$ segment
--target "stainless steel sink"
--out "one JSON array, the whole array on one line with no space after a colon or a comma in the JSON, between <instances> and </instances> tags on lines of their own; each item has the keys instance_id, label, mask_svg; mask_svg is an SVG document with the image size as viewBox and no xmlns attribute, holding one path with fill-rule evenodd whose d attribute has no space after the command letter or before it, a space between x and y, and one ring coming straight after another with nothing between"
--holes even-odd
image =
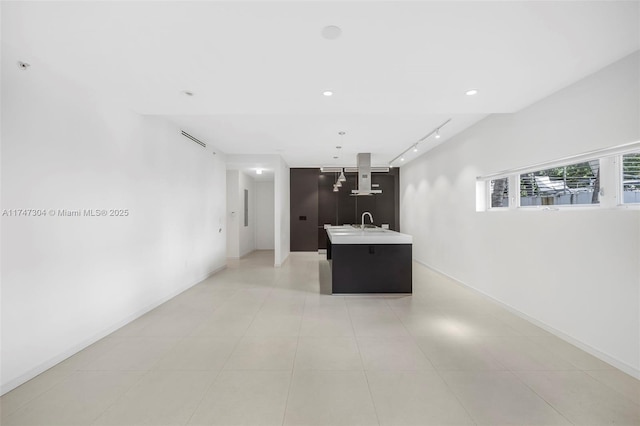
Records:
<instances>
[{"instance_id":1,"label":"stainless steel sink","mask_svg":"<svg viewBox=\"0 0 640 426\"><path fill-rule=\"evenodd\" d=\"M364 227L366 229L383 229L371 224L365 224ZM351 227L358 229L363 229L361 225L352 224Z\"/></svg>"}]
</instances>

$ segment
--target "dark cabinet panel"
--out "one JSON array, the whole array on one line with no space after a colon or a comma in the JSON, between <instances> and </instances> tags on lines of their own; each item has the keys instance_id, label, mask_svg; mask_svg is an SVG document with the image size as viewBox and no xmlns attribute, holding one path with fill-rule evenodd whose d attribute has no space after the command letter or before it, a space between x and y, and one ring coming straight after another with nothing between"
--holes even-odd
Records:
<instances>
[{"instance_id":1,"label":"dark cabinet panel","mask_svg":"<svg viewBox=\"0 0 640 426\"><path fill-rule=\"evenodd\" d=\"M343 186L341 187L339 192L335 193L338 201L338 214L336 220L338 225L357 223L356 217L357 199L359 197L351 196L351 191L357 187L357 175L354 173L346 173L347 182L343 182Z\"/></svg>"},{"instance_id":2,"label":"dark cabinet panel","mask_svg":"<svg viewBox=\"0 0 640 426\"><path fill-rule=\"evenodd\" d=\"M291 220L290 239L290 247L291 251L316 251L318 248L318 234L317 230L318 214L318 189L319 169L303 168L291 168L290 173L290 216Z\"/></svg>"},{"instance_id":3,"label":"dark cabinet panel","mask_svg":"<svg viewBox=\"0 0 640 426\"><path fill-rule=\"evenodd\" d=\"M332 283L332 293L412 293L412 244L378 244L374 245L358 244L336 244L331 245L326 257L330 259Z\"/></svg>"},{"instance_id":4,"label":"dark cabinet panel","mask_svg":"<svg viewBox=\"0 0 640 426\"><path fill-rule=\"evenodd\" d=\"M375 207L372 208L375 210L374 221L376 225L389 224L391 230L398 231L396 210L397 206L396 201L396 176L389 174L372 174L372 184L380 184L379 189L382 189L382 194L378 194L374 196L375 200Z\"/></svg>"},{"instance_id":5,"label":"dark cabinet panel","mask_svg":"<svg viewBox=\"0 0 640 426\"><path fill-rule=\"evenodd\" d=\"M319 203L318 208L318 221L317 225L318 243L318 249L325 249L327 245L326 240L326 233L324 229L324 224L337 225L338 200L335 193L333 191L333 184L339 175L335 173L319 173L317 184L318 196Z\"/></svg>"},{"instance_id":6,"label":"dark cabinet panel","mask_svg":"<svg viewBox=\"0 0 640 426\"><path fill-rule=\"evenodd\" d=\"M291 168L291 251L313 251L326 248L326 234L324 230L324 224L339 225L361 223L361 216L363 212L368 211L373 215L374 225L389 224L390 229L398 231L399 215L399 169L392 169L387 173L372 173L372 184L379 184L378 189L382 189L382 194L366 196L351 196L351 190L357 188L357 173L346 173L347 182L343 182L342 186L338 192L333 192L333 185L338 177L338 173L321 173L319 169L303 168ZM311 212L315 208L315 212Z\"/></svg>"},{"instance_id":7,"label":"dark cabinet panel","mask_svg":"<svg viewBox=\"0 0 640 426\"><path fill-rule=\"evenodd\" d=\"M329 224L336 225L335 221L337 216L338 202L336 195L333 191L333 184L337 178L334 173L320 173L318 179L319 208L318 217L318 225Z\"/></svg>"}]
</instances>

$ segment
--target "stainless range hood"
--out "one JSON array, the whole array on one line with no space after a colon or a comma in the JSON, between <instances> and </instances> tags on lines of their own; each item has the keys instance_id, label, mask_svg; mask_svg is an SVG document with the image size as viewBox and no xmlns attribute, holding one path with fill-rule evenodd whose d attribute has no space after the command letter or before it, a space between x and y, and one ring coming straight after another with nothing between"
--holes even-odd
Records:
<instances>
[{"instance_id":1,"label":"stainless range hood","mask_svg":"<svg viewBox=\"0 0 640 426\"><path fill-rule=\"evenodd\" d=\"M360 196L361 195L366 195L381 194L383 190L372 190L371 175L371 153L358 153L357 156L358 189L351 190L352 195Z\"/></svg>"}]
</instances>

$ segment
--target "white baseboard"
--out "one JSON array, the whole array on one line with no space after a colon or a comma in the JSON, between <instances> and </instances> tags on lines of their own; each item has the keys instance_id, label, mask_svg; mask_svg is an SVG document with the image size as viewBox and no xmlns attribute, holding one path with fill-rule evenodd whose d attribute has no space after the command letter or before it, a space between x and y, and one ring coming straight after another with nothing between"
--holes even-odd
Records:
<instances>
[{"instance_id":1,"label":"white baseboard","mask_svg":"<svg viewBox=\"0 0 640 426\"><path fill-rule=\"evenodd\" d=\"M288 253L286 257L281 261L283 262L278 263L274 263L274 267L278 267L278 268L283 266L287 261L289 258L289 254L291 253Z\"/></svg>"},{"instance_id":2,"label":"white baseboard","mask_svg":"<svg viewBox=\"0 0 640 426\"><path fill-rule=\"evenodd\" d=\"M562 339L601 360L640 380L640 370L618 359L587 344L547 324L518 310L512 306L497 299L490 295L479 290L448 274L417 259L412 259L421 265L453 280L457 283L477 293L490 299L515 315L532 323L537 326Z\"/></svg>"},{"instance_id":3,"label":"white baseboard","mask_svg":"<svg viewBox=\"0 0 640 426\"><path fill-rule=\"evenodd\" d=\"M209 272L194 282L179 288L170 294L119 321L96 334L43 363L33 368L27 372L3 384L0 389L0 395L7 393L56 365L117 330L185 291L197 284L226 268L226 264Z\"/></svg>"}]
</instances>

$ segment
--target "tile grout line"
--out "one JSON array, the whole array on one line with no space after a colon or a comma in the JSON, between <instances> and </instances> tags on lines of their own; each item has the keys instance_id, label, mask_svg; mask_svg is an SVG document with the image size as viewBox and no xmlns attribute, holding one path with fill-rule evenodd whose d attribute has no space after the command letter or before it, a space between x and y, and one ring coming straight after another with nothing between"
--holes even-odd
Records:
<instances>
[{"instance_id":1,"label":"tile grout line","mask_svg":"<svg viewBox=\"0 0 640 426\"><path fill-rule=\"evenodd\" d=\"M155 369L155 368L164 357L160 356L147 370L77 370L73 372L86 371L94 371L117 372L127 372L144 371L144 373L140 375L139 379L133 383L121 393L98 415L92 420L91 424L94 424L122 399L126 393L142 382L144 378L151 374ZM187 337L183 337L175 340L177 341L166 351L165 356L172 350L182 341ZM154 336L128 336L126 337L138 340L142 338L154 338ZM120 342L117 346L113 348L98 359L100 359L115 350L122 342ZM146 328L149 324L143 328L140 331Z\"/></svg>"},{"instance_id":2,"label":"tile grout line","mask_svg":"<svg viewBox=\"0 0 640 426\"><path fill-rule=\"evenodd\" d=\"M237 348L240 342L246 335L246 334L258 313L264 304L268 296L272 292L273 288L272 286L267 295L262 302L260 306L254 315L251 322L243 332L242 335L238 336L232 348L226 358L225 361L217 372L215 377L203 393L201 398L196 407L187 420L184 424L187 425L190 423L193 417L200 407L205 398L207 394L212 388L215 384L223 372L230 359ZM227 304L228 300L223 304L223 306ZM237 290L234 294L237 294ZM231 370L226 370L227 371L233 371Z\"/></svg>"},{"instance_id":3,"label":"tile grout line","mask_svg":"<svg viewBox=\"0 0 640 426\"><path fill-rule=\"evenodd\" d=\"M5 410L2 408L4 404L2 400L10 393L13 392L30 381L24 383L16 388L5 394L0 397L0 424L2 424L2 418L7 418L17 412L25 406L56 387L66 380L76 372L76 370L59 370L62 374L62 378L54 383L49 387L48 387L39 394L30 397L16 406L11 412L5 414ZM55 366L50 369L46 370L42 373L30 380L33 380L55 368Z\"/></svg>"},{"instance_id":4,"label":"tile grout line","mask_svg":"<svg viewBox=\"0 0 640 426\"><path fill-rule=\"evenodd\" d=\"M476 425L478 425L478 423L460 399L458 395L453 391L446 380L442 376L427 354L418 343L415 336L408 331L411 338L414 343L433 367L433 371L437 376L444 384L446 388L459 404L472 422ZM406 329L406 327L395 311L391 307L388 302L387 302L394 314L403 325Z\"/></svg>"},{"instance_id":5,"label":"tile grout line","mask_svg":"<svg viewBox=\"0 0 640 426\"><path fill-rule=\"evenodd\" d=\"M233 347L227 356L224 363L223 362L221 366L216 375L207 388L203 393L198 403L193 411L187 420L183 425L187 425L192 421L193 417L198 410L202 404L207 394L211 389L217 381L220 376L224 370L225 366L237 347L240 341L241 337L239 337L236 341Z\"/></svg>"},{"instance_id":6,"label":"tile grout line","mask_svg":"<svg viewBox=\"0 0 640 426\"><path fill-rule=\"evenodd\" d=\"M94 424L102 417L119 401L123 398L125 394L129 391L135 386L139 384L147 375L151 373L151 369L145 371L145 373L140 375L139 380L135 381L129 386L121 393L103 410L91 421L92 426ZM132 372L128 370L84 370L87 371L107 371L114 372L118 371L123 372Z\"/></svg>"},{"instance_id":7,"label":"tile grout line","mask_svg":"<svg viewBox=\"0 0 640 426\"><path fill-rule=\"evenodd\" d=\"M226 358L224 364L223 362L221 366L216 375L207 388L203 393L200 400L191 414L187 420L183 425L188 425L191 421L198 410L202 404L207 394L213 387L224 370L224 368L235 351L239 343L246 332L248 326L244 331L242 336L238 336L232 348ZM223 306L227 304L228 300L221 305ZM238 292L236 291L234 295Z\"/></svg>"},{"instance_id":8,"label":"tile grout line","mask_svg":"<svg viewBox=\"0 0 640 426\"><path fill-rule=\"evenodd\" d=\"M224 364L223 362L221 366L216 375L207 388L203 393L201 398L196 407L187 420L184 424L187 425L189 424L198 410L202 404L207 394L213 387L219 378L225 370L225 367L238 346L240 342L246 334L248 329L255 319L255 318L262 307L265 301L268 296L268 293L260 306L260 307L256 313L255 313L251 323L248 326L243 332L241 336L238 336L232 348L226 358ZM228 300L223 304L223 306L227 304ZM270 294L272 290L270 290L269 293ZM236 294L237 292L233 293Z\"/></svg>"},{"instance_id":9,"label":"tile grout line","mask_svg":"<svg viewBox=\"0 0 640 426\"><path fill-rule=\"evenodd\" d=\"M589 373L591 371L616 371L614 370L580 370L596 381L606 387L614 391L619 395L620 395L631 402L636 405L640 408L640 403L637 402L628 397L627 395L618 390ZM640 390L640 381L639 381L631 376L629 376L633 379L639 382L637 385Z\"/></svg>"},{"instance_id":10,"label":"tile grout line","mask_svg":"<svg viewBox=\"0 0 640 426\"><path fill-rule=\"evenodd\" d=\"M291 367L291 370L289 384L287 391L287 395L285 400L285 404L284 411L282 417L282 426L284 426L286 419L286 417L288 406L295 368L295 364L299 347L300 335L304 313L306 309L307 299L305 295L303 307L302 314L296 338L296 350L294 356L293 363Z\"/></svg>"},{"instance_id":11,"label":"tile grout line","mask_svg":"<svg viewBox=\"0 0 640 426\"><path fill-rule=\"evenodd\" d=\"M569 423L573 425L574 423L561 412L559 408L557 408L550 402L545 398L537 392L515 373L515 371L509 370L509 373L517 379L521 383L530 390L550 407ZM552 370L536 370L536 372L543 373L549 371L554 371ZM575 371L573 370L560 370L563 371Z\"/></svg>"},{"instance_id":12,"label":"tile grout line","mask_svg":"<svg viewBox=\"0 0 640 426\"><path fill-rule=\"evenodd\" d=\"M364 375L366 381L369 394L371 400L378 425L381 425L377 407L372 393L366 368L365 367L358 341L358 338L355 332L355 327L354 327L349 308L349 304L347 303L347 299L344 299L346 307L347 312L354 336L354 338L362 366L362 371Z\"/></svg>"},{"instance_id":13,"label":"tile grout line","mask_svg":"<svg viewBox=\"0 0 640 426\"><path fill-rule=\"evenodd\" d=\"M253 296L263 294L264 297L252 315L252 319L244 329L235 331L236 336L229 336L235 340L226 356L219 365L222 366L216 370L196 370L210 373L211 380L202 393L200 399L196 397L190 401L197 402L185 423L182 420L180 424L187 424L192 421L197 420L196 414L199 410L208 406L205 402L208 394L220 379L225 371L251 371L249 370L234 370L236 369L225 370L225 366L229 364L241 340L247 336L250 328L253 323L260 323L255 319L264 307L271 296L276 296L276 302L279 298L281 289L287 291L281 295L287 297L291 291L296 292L301 291L308 295L304 299L302 317L299 322L296 338L296 347L294 353L293 364L290 370L290 375L282 417L282 425L285 425L287 416L288 404L292 395L293 379L296 372L296 364L300 340L304 340L305 336L300 335L303 323L304 315L307 306L311 307L314 306L313 299L309 299L309 294L313 294L318 283L316 278L312 274L312 269L308 267L307 262L302 266L305 266L299 278L290 279L290 272L299 270L294 268L288 268L287 275L283 277L273 276L272 280L267 281L267 268L258 263L258 268L256 268L255 262L249 265L243 265L244 268L248 266L251 270L249 274L238 275L238 283L234 282L230 284L226 281L215 283L222 288L226 288L233 289L234 295L238 293L237 285L241 286L248 285L256 287L246 287L250 290L254 289L258 291L246 293L250 296L249 301ZM152 362L147 364L151 367L144 369L131 370L111 369L97 369L90 370L82 369L84 366L89 365L105 357L114 351L118 347L125 342L137 340L144 344L145 338L154 339L162 339L164 336L142 336L139 334L148 329L151 325L147 324L137 332L135 336L118 336L111 338L119 342L114 346L103 353L97 352L99 355L92 361L79 363L75 368L64 371L60 370L61 378L55 380L53 385L49 386L41 395L31 396L32 392L27 393L30 397L27 402L23 402L17 406L18 408L13 410L11 416L23 408L31 405L33 401L37 401L45 395L52 393L59 392L59 387L64 385L75 378L82 379L84 374L97 373L102 372L106 378L109 374L120 375L124 378L132 378L131 383L128 387L125 381L122 392L116 392L113 396L111 402L107 402L102 410L98 409L96 414L87 419L89 424L95 424L106 419L110 411L114 410L114 406L122 403L124 397L143 381L160 370L158 368L161 362L169 357L169 353L181 344L181 343L193 338L198 338L189 333L187 335L169 336L173 344L163 352L160 352L160 356L151 358ZM511 373L502 377L516 377L515 383L520 383L526 389L545 402L546 406L551 407L554 412L561 416L558 420L565 419L568 423L573 424L562 412L536 391L525 381L529 376L523 373L528 371L536 373L531 375L532 379L537 373L539 378L547 375L551 376L554 372L581 372L585 377L602 386L603 390L609 390L613 397L623 398L630 401L635 406L640 407L638 403L628 397L628 393L622 393L627 390L626 385L629 384L625 381L620 381L610 382L616 385L622 385L619 390L591 374L599 369L583 370L576 365L569 359L575 359L570 352L567 357L558 355L555 351L551 351L545 344L545 340L537 341L535 335L531 336L525 333L521 334L520 330L511 326L507 321L489 314L488 318L492 318L496 320L497 324L506 326L508 330L509 328L514 330L518 333L514 336L499 334L495 336L498 340L503 339L508 340L512 338L520 338L523 343L527 342L535 348L540 349L543 355L550 355L555 360L565 361L567 368L559 370L552 370L548 368L553 367L553 363L541 362L539 366L537 362L534 366L547 367L542 370L522 369L518 369L506 367L501 361L496 360L497 364L503 366L504 370L498 371L507 371ZM454 401L457 401L467 415L470 421L474 424L479 424L469 412L454 389L456 382L452 380L451 385L444 378L449 376L449 372L468 373L480 372L477 370L443 369L439 369L434 366L426 352L433 345L429 342L425 345L418 344L419 341L422 342L422 338L430 335L421 336L422 328L418 328L419 332L415 335L409 331L408 325L413 324L410 322L405 323L401 317L405 312L403 304L397 305L395 310L392 305L395 299L392 297L383 297L386 303L382 306L387 306L393 312L393 316L397 318L402 325L404 330L409 332L407 338L417 345L419 350L432 365L434 374L434 378L437 378L443 382L447 391L454 397ZM368 373L374 373L376 370L369 371L365 368L363 355L359 346L359 340L355 332L355 327L349 307L347 303L347 299L343 298L343 302L348 316L351 331L356 342L356 347L361 361L362 369L366 380L370 398L374 407L374 410L378 424L380 424L380 419L378 413L378 408L373 397L372 390L369 380ZM494 334L491 334L486 336L482 335L480 340L482 341L481 346L490 345ZM455 318L457 314L453 311L445 313L440 312L436 304L432 309L438 312L446 318ZM261 369L259 370L252 370L256 372L263 371L281 371L285 376L279 378L283 379L287 376L284 369L273 370ZM358 318L359 311L358 310L359 307L356 303L354 306L356 318ZM217 310L229 303L229 298L226 298ZM215 320L213 323L214 327L213 330L219 331L219 325ZM383 340L390 340L382 336L373 334L373 337ZM603 380L614 379L618 377L603 376ZM224 336L201 336L206 339L213 337L219 338ZM550 401L554 400L553 394L547 395ZM172 370L178 372L195 371L193 370ZM344 370L315 370L318 371L346 371ZM458 389L459 394L464 396L466 392L462 392ZM189 306L184 305L184 309L188 310ZM284 397L284 388L280 394ZM495 331L492 325L490 331ZM581 358L575 358L580 363ZM565 410L570 414L572 410ZM292 261L287 264L292 266ZM422 313L423 307L419 306ZM138 372L139 378L135 378ZM89 374L86 378L92 378ZM530 383L534 384L536 383L529 380ZM612 369L616 371L621 371L614 368ZM414 370L402 370L405 371L416 371ZM380 407L383 415L384 410ZM192 332L198 329L197 326ZM493 356L490 351L486 351L490 354ZM96 377L102 376L99 373ZM309 285L313 281L313 286ZM471 322L474 320L469 318ZM497 332L501 332L500 328ZM398 364L394 362L392 365ZM77 389L75 385L73 389ZM470 403L470 407L474 405ZM544 407L543 403L540 407ZM281 313L278 308L278 313ZM483 319L486 316L482 315ZM510 365L513 362L509 361ZM491 371L486 372L491 374ZM482 332L487 331L483 329ZM389 330L382 330L383 332ZM424 308L425 310L430 308ZM453 377L456 375L450 375ZM90 419L95 416L92 420ZM229 287L231 285L234 287Z\"/></svg>"},{"instance_id":14,"label":"tile grout line","mask_svg":"<svg viewBox=\"0 0 640 426\"><path fill-rule=\"evenodd\" d=\"M145 373L141 375L139 379L125 390L94 419L93 418L92 424L94 424L114 406L121 400L123 396L135 386L142 382L143 379L154 371L163 371L156 368L164 359L168 357L169 353L181 343L192 337L191 334L193 330L185 336L166 336L169 337L178 337L173 345L169 348L167 350L164 356L160 356L153 364L151 368L145 371ZM128 336L136 339L148 337L158 337L162 338L165 336ZM140 371L138 370L84 370L87 371ZM219 373L218 373L208 388L214 383ZM195 412L193 412L185 424L187 424ZM185 371L183 370L166 370L169 371ZM203 394L203 399L206 392L206 390ZM197 404L196 411L199 406L199 404Z\"/></svg>"}]
</instances>

